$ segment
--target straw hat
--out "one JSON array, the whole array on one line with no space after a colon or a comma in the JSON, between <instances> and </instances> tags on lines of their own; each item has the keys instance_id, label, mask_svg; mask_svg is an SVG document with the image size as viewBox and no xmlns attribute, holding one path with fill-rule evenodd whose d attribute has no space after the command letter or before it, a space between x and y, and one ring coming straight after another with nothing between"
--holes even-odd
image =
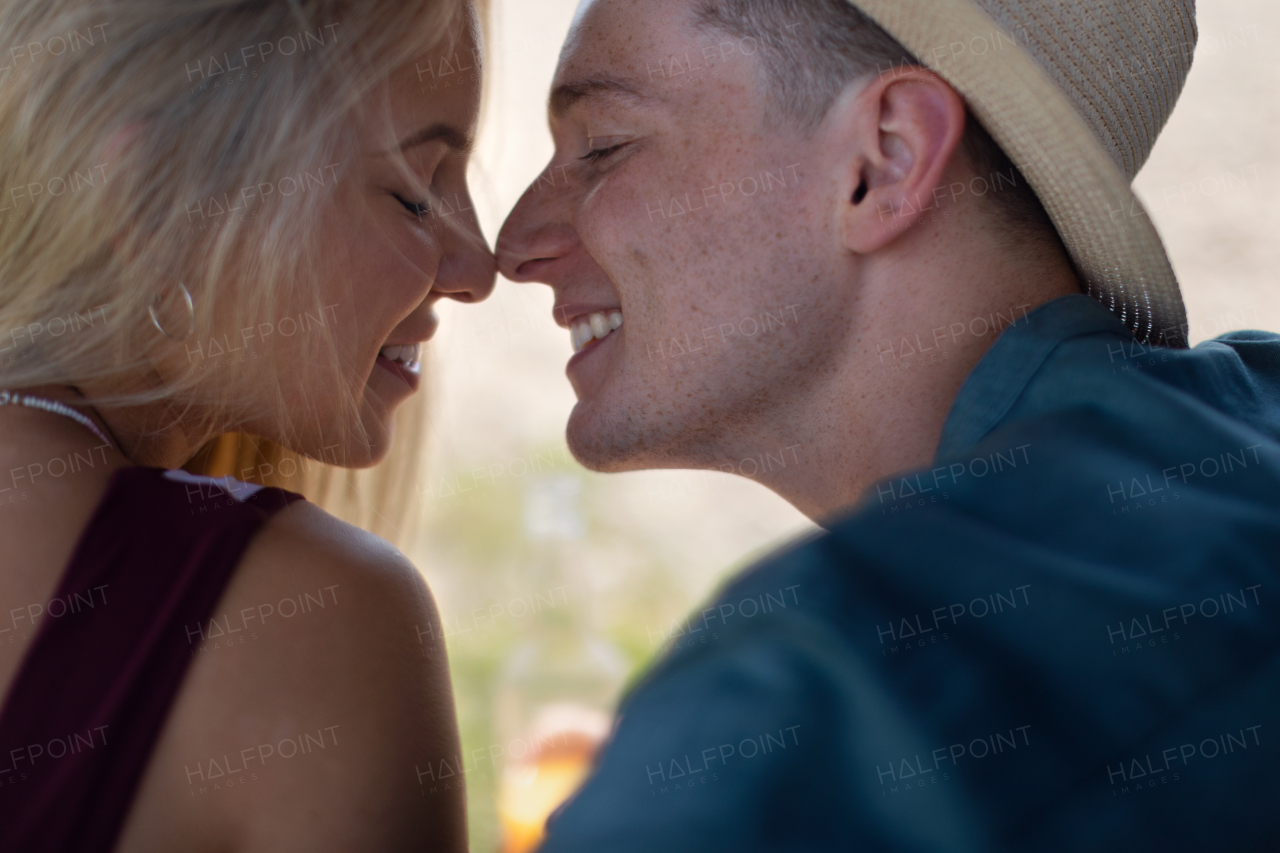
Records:
<instances>
[{"instance_id":1,"label":"straw hat","mask_svg":"<svg viewBox=\"0 0 1280 853\"><path fill-rule=\"evenodd\" d=\"M1194 0L850 0L965 97L972 111L1033 186L1083 277L1089 294L1107 306L1143 343L1187 347L1187 320L1180 290L1161 239L1130 186L1171 113L1189 71L1198 34Z\"/></svg>"}]
</instances>

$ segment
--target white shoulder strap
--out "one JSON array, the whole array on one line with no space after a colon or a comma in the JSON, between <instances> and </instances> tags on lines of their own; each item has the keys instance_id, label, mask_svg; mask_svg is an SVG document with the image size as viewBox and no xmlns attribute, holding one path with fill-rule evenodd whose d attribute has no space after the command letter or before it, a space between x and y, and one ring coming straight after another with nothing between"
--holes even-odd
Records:
<instances>
[{"instance_id":1,"label":"white shoulder strap","mask_svg":"<svg viewBox=\"0 0 1280 853\"><path fill-rule=\"evenodd\" d=\"M245 501L264 487L259 485L251 484L228 477L216 478L192 474L184 470L178 469L166 470L164 476L168 479L178 482L205 487L218 487L230 494L233 498L240 502Z\"/></svg>"}]
</instances>

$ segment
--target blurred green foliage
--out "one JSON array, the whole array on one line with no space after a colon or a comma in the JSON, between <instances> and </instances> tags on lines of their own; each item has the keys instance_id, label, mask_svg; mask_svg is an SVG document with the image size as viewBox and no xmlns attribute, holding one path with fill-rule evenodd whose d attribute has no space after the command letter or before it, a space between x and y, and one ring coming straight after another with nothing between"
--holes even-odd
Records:
<instances>
[{"instance_id":1,"label":"blurred green foliage","mask_svg":"<svg viewBox=\"0 0 1280 853\"><path fill-rule=\"evenodd\" d=\"M566 607L575 608L598 636L613 644L630 668L629 681L639 675L660 650L659 627L695 605L675 566L621 520L609 517L603 477L582 469L564 453L545 449L529 457L537 461L524 476L487 477L463 470L435 478L424 496L425 521L416 556L436 594L444 624L464 754L502 742L495 726L495 700L503 667L514 649L547 613L516 616L512 603L547 591L554 579L540 575L530 556L537 549L525 533L525 496L533 477L570 474L581 479L586 534L569 548L575 565L559 567L569 585ZM498 851L501 840L495 797L500 769L481 758L466 775L471 849L477 853Z\"/></svg>"}]
</instances>

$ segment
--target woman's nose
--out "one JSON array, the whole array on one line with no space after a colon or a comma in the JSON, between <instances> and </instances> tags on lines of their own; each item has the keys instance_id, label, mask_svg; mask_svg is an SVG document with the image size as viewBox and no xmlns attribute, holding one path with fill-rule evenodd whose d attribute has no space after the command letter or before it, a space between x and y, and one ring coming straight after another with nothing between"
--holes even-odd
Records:
<instances>
[{"instance_id":1,"label":"woman's nose","mask_svg":"<svg viewBox=\"0 0 1280 853\"><path fill-rule=\"evenodd\" d=\"M477 303L489 297L494 290L498 267L493 253L487 244L477 222L473 218L467 222L448 223L445 229L446 252L439 269L433 290L449 298L464 303Z\"/></svg>"}]
</instances>

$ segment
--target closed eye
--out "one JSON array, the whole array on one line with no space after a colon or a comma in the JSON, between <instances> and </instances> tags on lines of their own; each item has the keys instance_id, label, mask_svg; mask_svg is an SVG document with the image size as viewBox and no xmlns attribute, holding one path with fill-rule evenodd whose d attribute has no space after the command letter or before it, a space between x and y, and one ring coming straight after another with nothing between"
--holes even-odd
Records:
<instances>
[{"instance_id":1,"label":"closed eye","mask_svg":"<svg viewBox=\"0 0 1280 853\"><path fill-rule=\"evenodd\" d=\"M592 147L585 156L581 157L580 160L593 163L602 161L626 146L628 143L624 141L616 144L608 145L601 147ZM607 140L609 138L594 138L589 141L593 145Z\"/></svg>"},{"instance_id":2,"label":"closed eye","mask_svg":"<svg viewBox=\"0 0 1280 853\"><path fill-rule=\"evenodd\" d=\"M421 219L431 214L432 210L429 202L410 202L397 194L395 197L400 204L407 210L418 218Z\"/></svg>"},{"instance_id":3,"label":"closed eye","mask_svg":"<svg viewBox=\"0 0 1280 853\"><path fill-rule=\"evenodd\" d=\"M579 159L589 162L598 162L608 157L620 149L625 146L620 144L606 148L594 150L589 152L584 156Z\"/></svg>"}]
</instances>

